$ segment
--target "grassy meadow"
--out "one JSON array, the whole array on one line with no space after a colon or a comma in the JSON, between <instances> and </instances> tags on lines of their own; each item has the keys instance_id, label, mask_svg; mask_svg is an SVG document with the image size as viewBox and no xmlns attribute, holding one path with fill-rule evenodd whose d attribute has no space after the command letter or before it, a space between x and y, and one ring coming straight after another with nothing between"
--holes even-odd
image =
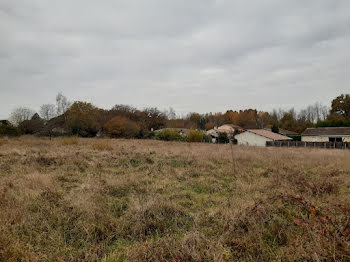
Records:
<instances>
[{"instance_id":1,"label":"grassy meadow","mask_svg":"<svg viewBox=\"0 0 350 262\"><path fill-rule=\"evenodd\" d=\"M297 148L257 148L198 143L163 142L151 140L121 140L66 138L46 139L27 137L12 139L0 139L0 261L172 261L350 261L350 150L328 150Z\"/></svg>"}]
</instances>

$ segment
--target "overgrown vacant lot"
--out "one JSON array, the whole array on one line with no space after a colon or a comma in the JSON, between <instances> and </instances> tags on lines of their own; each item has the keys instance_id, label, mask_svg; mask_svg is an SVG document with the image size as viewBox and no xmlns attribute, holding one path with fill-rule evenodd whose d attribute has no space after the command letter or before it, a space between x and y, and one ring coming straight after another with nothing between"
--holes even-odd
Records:
<instances>
[{"instance_id":1,"label":"overgrown vacant lot","mask_svg":"<svg viewBox=\"0 0 350 262\"><path fill-rule=\"evenodd\" d=\"M62 138L53 140L32 138L20 138L11 140L0 140L0 260L5 261L328 261L350 261L350 151L276 148L246 148L226 145L171 143L153 141Z\"/></svg>"}]
</instances>

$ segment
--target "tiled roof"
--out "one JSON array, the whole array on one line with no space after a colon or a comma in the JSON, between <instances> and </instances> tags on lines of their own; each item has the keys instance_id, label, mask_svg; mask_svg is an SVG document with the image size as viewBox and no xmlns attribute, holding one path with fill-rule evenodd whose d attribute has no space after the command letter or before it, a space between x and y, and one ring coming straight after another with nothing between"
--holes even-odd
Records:
<instances>
[{"instance_id":1,"label":"tiled roof","mask_svg":"<svg viewBox=\"0 0 350 262\"><path fill-rule=\"evenodd\" d=\"M320 128L309 128L305 130L302 134L302 136L332 136L350 135L350 127L324 127Z\"/></svg>"},{"instance_id":2,"label":"tiled roof","mask_svg":"<svg viewBox=\"0 0 350 262\"><path fill-rule=\"evenodd\" d=\"M223 129L228 127L231 128L238 130L245 130L243 128L237 125L229 124L225 124L217 128L219 129Z\"/></svg>"},{"instance_id":3,"label":"tiled roof","mask_svg":"<svg viewBox=\"0 0 350 262\"><path fill-rule=\"evenodd\" d=\"M246 131L249 132L268 138L274 140L292 140L292 138L275 133L272 132L264 129L250 129Z\"/></svg>"}]
</instances>

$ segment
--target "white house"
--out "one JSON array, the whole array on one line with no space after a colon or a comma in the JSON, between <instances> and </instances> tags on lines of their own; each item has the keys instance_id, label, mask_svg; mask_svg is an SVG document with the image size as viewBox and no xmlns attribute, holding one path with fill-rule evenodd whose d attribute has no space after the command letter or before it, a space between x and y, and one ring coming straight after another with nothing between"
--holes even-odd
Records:
<instances>
[{"instance_id":1,"label":"white house","mask_svg":"<svg viewBox=\"0 0 350 262\"><path fill-rule=\"evenodd\" d=\"M242 133L235 136L238 145L255 146L262 146L262 147L266 146L266 142L271 141L286 141L291 140L293 139L267 130L261 129L250 129L245 132Z\"/></svg>"},{"instance_id":2,"label":"white house","mask_svg":"<svg viewBox=\"0 0 350 262\"><path fill-rule=\"evenodd\" d=\"M307 142L350 142L350 127L325 127L323 128L307 128L302 134L302 141Z\"/></svg>"}]
</instances>

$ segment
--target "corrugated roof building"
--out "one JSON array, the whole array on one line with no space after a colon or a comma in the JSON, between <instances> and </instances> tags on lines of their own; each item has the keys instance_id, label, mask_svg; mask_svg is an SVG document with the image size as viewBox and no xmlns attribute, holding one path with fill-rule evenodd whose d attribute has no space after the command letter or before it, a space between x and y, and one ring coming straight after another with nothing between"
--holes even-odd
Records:
<instances>
[{"instance_id":1,"label":"corrugated roof building","mask_svg":"<svg viewBox=\"0 0 350 262\"><path fill-rule=\"evenodd\" d=\"M304 131L301 136L302 136L302 141L307 142L350 142L350 127L323 127L321 128L309 128Z\"/></svg>"}]
</instances>

